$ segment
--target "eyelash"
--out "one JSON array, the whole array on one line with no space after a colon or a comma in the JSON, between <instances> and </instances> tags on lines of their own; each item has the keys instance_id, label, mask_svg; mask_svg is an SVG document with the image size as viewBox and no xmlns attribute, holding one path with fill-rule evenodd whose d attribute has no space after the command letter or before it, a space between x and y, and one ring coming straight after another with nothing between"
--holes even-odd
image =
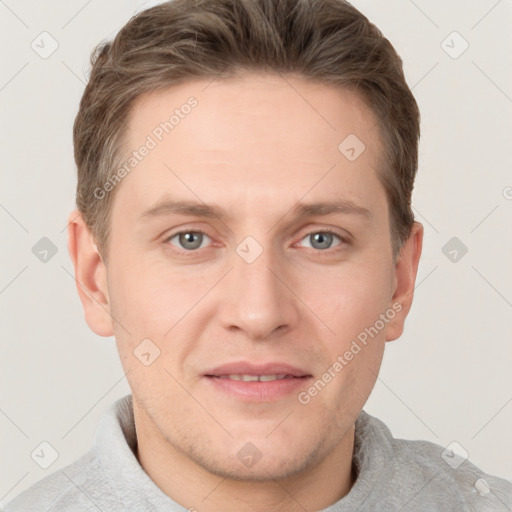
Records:
<instances>
[{"instance_id":1,"label":"eyelash","mask_svg":"<svg viewBox=\"0 0 512 512\"><path fill-rule=\"evenodd\" d=\"M333 249L330 248L325 250L316 250L316 252L329 254L342 250L344 246L348 244L349 242L337 232L328 228L318 230L313 230L305 234L299 241L301 241L309 236L313 234L322 233L327 233L331 234L335 236L339 239L341 243ZM181 255L185 255L192 254L199 251L199 249L189 250L183 250L179 251L177 247L170 244L170 240L181 234L190 233L199 233L207 236L211 238L206 232L200 229L190 229L176 232L171 235L164 240L165 244L172 245L174 252ZM340 247L340 249L336 249L336 247Z\"/></svg>"}]
</instances>

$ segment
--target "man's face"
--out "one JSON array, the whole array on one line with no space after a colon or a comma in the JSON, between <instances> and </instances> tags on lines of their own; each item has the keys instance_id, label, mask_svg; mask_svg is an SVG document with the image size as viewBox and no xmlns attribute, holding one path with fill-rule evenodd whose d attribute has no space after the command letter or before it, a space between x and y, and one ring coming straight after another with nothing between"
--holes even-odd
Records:
<instances>
[{"instance_id":1,"label":"man's face","mask_svg":"<svg viewBox=\"0 0 512 512\"><path fill-rule=\"evenodd\" d=\"M108 269L108 304L120 357L132 390L139 439L159 439L171 449L214 474L259 480L289 476L315 466L338 446L352 428L375 383L386 341L400 334L404 316L395 300L397 281L392 255L387 198L376 173L381 149L375 117L355 93L289 76L249 75L241 79L195 81L141 97L131 113L126 139L127 157L150 139L157 143L117 187L112 209ZM224 375L262 373L291 374L291 369L252 368L273 363L295 367L299 376L267 382L243 382ZM169 133L154 130L193 95L198 101ZM203 216L200 211L175 211L163 202L188 202L215 210L215 215ZM331 211L301 211L302 205L341 203L354 206ZM250 365L246 368L217 369L230 363Z\"/></svg>"}]
</instances>

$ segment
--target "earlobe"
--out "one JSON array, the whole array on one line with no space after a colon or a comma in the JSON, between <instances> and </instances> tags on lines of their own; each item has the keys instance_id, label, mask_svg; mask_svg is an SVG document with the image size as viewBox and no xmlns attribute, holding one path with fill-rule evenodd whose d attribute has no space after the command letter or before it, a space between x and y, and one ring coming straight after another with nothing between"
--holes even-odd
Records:
<instances>
[{"instance_id":1,"label":"earlobe","mask_svg":"<svg viewBox=\"0 0 512 512\"><path fill-rule=\"evenodd\" d=\"M74 267L77 290L84 309L85 319L90 328L97 334L101 336L114 336L107 282L107 269L98 250L93 236L79 211L75 210L68 217L68 250Z\"/></svg>"},{"instance_id":2,"label":"earlobe","mask_svg":"<svg viewBox=\"0 0 512 512\"><path fill-rule=\"evenodd\" d=\"M386 331L386 341L391 341L397 339L402 335L406 318L410 310L412 304L417 273L420 258L422 249L423 237L423 225L418 222L414 222L409 238L405 242L395 265L395 278L396 286L392 297L391 304L395 310L399 310L393 319L388 325Z\"/></svg>"}]
</instances>

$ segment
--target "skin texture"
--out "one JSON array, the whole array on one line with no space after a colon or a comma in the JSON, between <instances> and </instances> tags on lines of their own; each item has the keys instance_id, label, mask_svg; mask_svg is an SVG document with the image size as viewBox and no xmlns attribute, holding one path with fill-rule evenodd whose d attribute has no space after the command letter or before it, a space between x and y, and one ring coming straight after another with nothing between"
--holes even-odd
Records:
<instances>
[{"instance_id":1,"label":"skin texture","mask_svg":"<svg viewBox=\"0 0 512 512\"><path fill-rule=\"evenodd\" d=\"M88 326L100 336L114 336L133 395L139 462L158 486L178 503L202 511L291 511L323 509L347 494L353 484L354 423L376 381L386 342L400 337L411 305L424 229L416 223L395 264L392 255L387 198L375 172L381 148L374 115L355 93L308 81L297 76L253 73L228 80L197 80L138 98L131 113L126 140L127 154L140 147L155 128L193 95L199 104L116 186L112 215L108 266L104 263L81 216L75 210L69 217L69 249ZM210 368L232 361L285 362L308 371L317 381L361 333L395 305L395 313L372 339L306 404L300 403L295 392L279 400L247 402L216 389L203 375ZM219 206L226 216L209 218L175 213L142 220L141 214L165 198ZM297 204L340 200L352 201L370 212L368 216L349 213L296 217L293 210ZM355 161L348 160L337 147L350 134L355 134L367 147ZM147 367L133 353L142 340L150 338L161 354ZM250 235L263 252L250 264L235 249ZM236 454L250 441L262 458L249 468ZM205 231L200 248L191 250L176 232ZM328 229L336 233L327 249L312 236Z\"/></svg>"}]
</instances>

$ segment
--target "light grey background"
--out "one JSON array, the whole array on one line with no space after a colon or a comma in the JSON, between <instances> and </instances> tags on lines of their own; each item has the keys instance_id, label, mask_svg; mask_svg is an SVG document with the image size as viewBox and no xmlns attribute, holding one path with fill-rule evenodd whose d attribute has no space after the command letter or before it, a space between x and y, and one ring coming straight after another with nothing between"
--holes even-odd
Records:
<instances>
[{"instance_id":1,"label":"light grey background","mask_svg":"<svg viewBox=\"0 0 512 512\"><path fill-rule=\"evenodd\" d=\"M425 239L414 304L401 339L388 344L380 377L365 409L385 421L396 437L430 440L444 447L456 440L469 454L469 458L483 470L512 480L512 387L511 376L512 346L512 229L512 1L354 0L353 4L379 26L403 58L406 75L423 113L419 173L414 195L415 213L425 227ZM114 400L130 392L117 356L114 339L97 337L86 325L74 283L72 266L67 251L66 217L74 206L75 168L72 156L72 126L89 68L89 55L95 43L113 36L136 10L159 2L79 0L0 0L0 85L1 153L0 220L2 231L0 277L1 345L0 368L0 503L5 503L42 477L74 461L90 448L99 418ZM30 454L45 440L60 454L46 471L33 461ZM58 252L44 264L31 251L43 236L54 242ZM453 263L441 250L455 236L469 249ZM55 52L44 60L31 48L32 41L49 50L51 39L41 42L45 30L59 43ZM454 30L470 45L459 57L464 42Z\"/></svg>"}]
</instances>

